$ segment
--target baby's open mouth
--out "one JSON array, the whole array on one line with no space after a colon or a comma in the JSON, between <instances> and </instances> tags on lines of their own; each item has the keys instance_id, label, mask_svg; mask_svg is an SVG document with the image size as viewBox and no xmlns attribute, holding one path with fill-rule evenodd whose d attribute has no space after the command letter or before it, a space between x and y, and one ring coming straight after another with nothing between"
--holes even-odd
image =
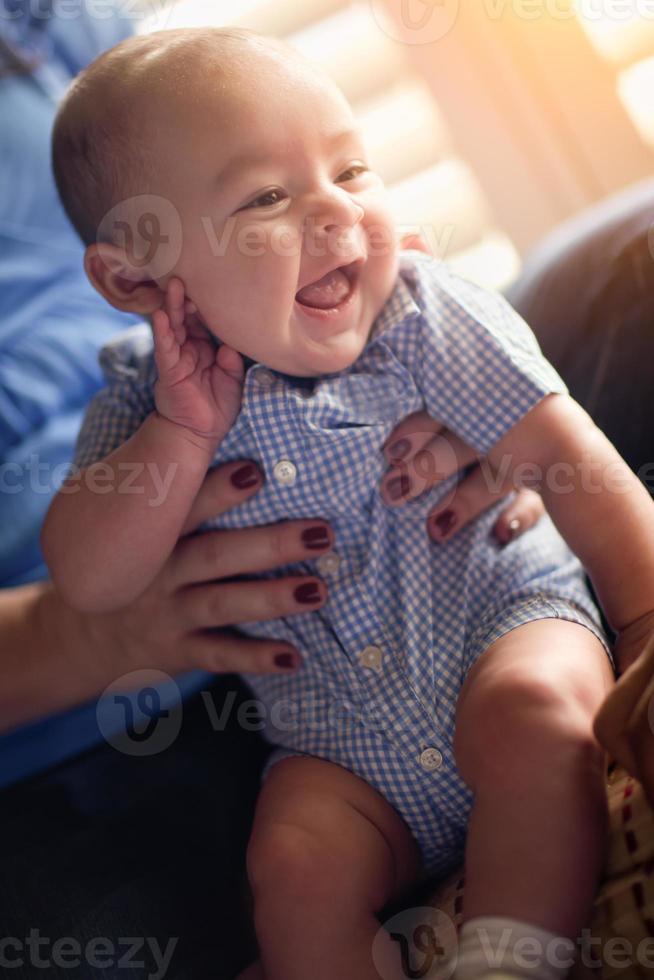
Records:
<instances>
[{"instance_id":1,"label":"baby's open mouth","mask_svg":"<svg viewBox=\"0 0 654 980\"><path fill-rule=\"evenodd\" d=\"M335 308L343 304L348 298L353 290L360 262L356 261L348 265L339 267L330 271L320 279L306 285L296 293L295 299L300 304L309 308L325 310Z\"/></svg>"}]
</instances>

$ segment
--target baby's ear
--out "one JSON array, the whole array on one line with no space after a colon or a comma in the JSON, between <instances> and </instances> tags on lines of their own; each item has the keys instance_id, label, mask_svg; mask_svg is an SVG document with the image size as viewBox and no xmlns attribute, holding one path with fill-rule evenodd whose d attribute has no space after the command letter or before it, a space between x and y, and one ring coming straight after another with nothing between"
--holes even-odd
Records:
<instances>
[{"instance_id":1,"label":"baby's ear","mask_svg":"<svg viewBox=\"0 0 654 980\"><path fill-rule=\"evenodd\" d=\"M84 265L87 276L94 287L111 305L123 311L138 314L149 315L161 308L164 296L164 292L155 280L149 277L147 267L141 264L125 249L114 244L99 242L87 247L84 258Z\"/></svg>"}]
</instances>

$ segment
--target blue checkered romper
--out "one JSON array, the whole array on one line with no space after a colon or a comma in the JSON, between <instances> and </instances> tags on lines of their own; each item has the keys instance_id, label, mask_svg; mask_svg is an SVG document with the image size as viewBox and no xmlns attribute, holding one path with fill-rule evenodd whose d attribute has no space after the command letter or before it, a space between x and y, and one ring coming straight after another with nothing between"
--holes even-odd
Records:
<instances>
[{"instance_id":1,"label":"blue checkered romper","mask_svg":"<svg viewBox=\"0 0 654 980\"><path fill-rule=\"evenodd\" d=\"M444 265L418 252L403 252L395 290L374 324L368 344L357 361L344 372L312 379L288 376L251 362L246 372L242 411L215 456L215 464L246 457L257 460L267 476L265 485L255 497L206 525L212 528L244 527L296 518L327 518L335 532L335 547L329 554L276 569L266 577L317 573L328 582L329 599L321 609L281 620L244 624L248 635L289 640L303 655L303 666L291 675L246 676L265 720L264 734L275 746L263 774L286 755L313 755L344 766L374 786L402 814L422 850L425 874L444 874L461 860L472 796L455 767L452 745L456 700L469 668L490 644L518 625L544 618L558 618L584 625L609 649L580 565L547 518L502 550L490 536L501 502L442 546L430 542L425 520L432 507L455 488L455 477L400 508L387 508L377 491L385 466L380 447L402 417L424 408L482 455L549 392L567 392L563 381L542 356L533 334L504 300L455 277ZM149 326L130 329L100 355L109 385L91 402L80 434L75 462L81 468L103 457L127 439L153 409L154 366Z\"/></svg>"}]
</instances>

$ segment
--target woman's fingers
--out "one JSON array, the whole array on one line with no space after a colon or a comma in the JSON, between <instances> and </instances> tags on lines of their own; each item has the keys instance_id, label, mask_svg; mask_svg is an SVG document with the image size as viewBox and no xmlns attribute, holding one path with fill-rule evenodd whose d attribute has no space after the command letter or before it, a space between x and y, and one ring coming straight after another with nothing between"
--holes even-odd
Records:
<instances>
[{"instance_id":1,"label":"woman's fingers","mask_svg":"<svg viewBox=\"0 0 654 980\"><path fill-rule=\"evenodd\" d=\"M445 429L430 432L424 428L414 429L401 436L399 443L390 444L385 450L387 457L393 459L393 464L382 479L381 490L384 500L391 506L397 506L420 495L477 460L477 454L458 437ZM401 450L407 451L400 457Z\"/></svg>"},{"instance_id":2,"label":"woman's fingers","mask_svg":"<svg viewBox=\"0 0 654 980\"><path fill-rule=\"evenodd\" d=\"M302 659L297 650L284 641L250 639L233 631L227 630L215 633L199 633L188 642L187 652L189 667L216 673L245 673L249 674L280 673L287 673L301 666Z\"/></svg>"},{"instance_id":3,"label":"woman's fingers","mask_svg":"<svg viewBox=\"0 0 654 980\"><path fill-rule=\"evenodd\" d=\"M484 470L478 466L468 474L464 480L458 485L450 498L436 507L430 514L427 521L429 536L436 542L441 543L450 539L463 527L511 492L509 487L501 486L493 490L489 486Z\"/></svg>"},{"instance_id":4,"label":"woman's fingers","mask_svg":"<svg viewBox=\"0 0 654 980\"><path fill-rule=\"evenodd\" d=\"M293 576L286 578L247 582L241 581L199 585L182 590L177 595L176 600L187 627L194 630L224 627L242 623L276 619L280 617L313 611L323 605L327 597L327 587L320 579L308 576Z\"/></svg>"},{"instance_id":5,"label":"woman's fingers","mask_svg":"<svg viewBox=\"0 0 654 980\"><path fill-rule=\"evenodd\" d=\"M427 412L420 411L406 417L399 423L389 436L382 448L388 463L392 466L395 462L409 458L431 441L435 435L443 430L443 426L429 416Z\"/></svg>"},{"instance_id":6,"label":"woman's fingers","mask_svg":"<svg viewBox=\"0 0 654 980\"><path fill-rule=\"evenodd\" d=\"M523 488L517 491L515 498L500 515L493 529L494 535L501 544L507 544L535 525L545 513L545 507L539 494L532 490ZM508 493L514 488L508 487L506 492Z\"/></svg>"},{"instance_id":7,"label":"woman's fingers","mask_svg":"<svg viewBox=\"0 0 654 980\"><path fill-rule=\"evenodd\" d=\"M513 491L511 483L507 481L498 488L491 487L481 467L475 467L456 488L452 498L432 511L428 519L429 536L436 542L445 542L466 525ZM499 517L493 528L494 535L501 544L507 544L536 524L545 511L542 499L533 491L524 489L517 492L515 498Z\"/></svg>"},{"instance_id":8,"label":"woman's fingers","mask_svg":"<svg viewBox=\"0 0 654 980\"><path fill-rule=\"evenodd\" d=\"M220 530L185 538L179 542L169 561L174 584L178 588L196 583L204 583L240 575L254 574L298 561L307 561L329 550L333 543L333 535L328 523L318 520L300 520L247 528ZM242 622L252 617L243 617L232 622Z\"/></svg>"},{"instance_id":9,"label":"woman's fingers","mask_svg":"<svg viewBox=\"0 0 654 980\"><path fill-rule=\"evenodd\" d=\"M182 531L183 534L188 534L208 519L223 514L258 492L264 481L263 474L257 465L250 460L243 459L224 464L208 473L194 501Z\"/></svg>"}]
</instances>

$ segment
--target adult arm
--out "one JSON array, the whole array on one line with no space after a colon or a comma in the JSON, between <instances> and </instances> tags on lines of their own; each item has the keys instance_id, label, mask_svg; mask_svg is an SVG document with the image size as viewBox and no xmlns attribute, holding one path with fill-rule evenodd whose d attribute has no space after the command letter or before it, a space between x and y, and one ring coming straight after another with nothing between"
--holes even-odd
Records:
<instances>
[{"instance_id":1,"label":"adult arm","mask_svg":"<svg viewBox=\"0 0 654 980\"><path fill-rule=\"evenodd\" d=\"M127 441L102 460L87 467L66 481L52 503L45 520L41 538L42 551L56 587L65 601L81 611L102 612L121 608L142 592L144 583L150 583L175 545L186 520L193 500L199 491L212 459L212 445L203 446L185 437L175 424L153 412Z\"/></svg>"},{"instance_id":2,"label":"adult arm","mask_svg":"<svg viewBox=\"0 0 654 980\"><path fill-rule=\"evenodd\" d=\"M151 668L174 674L196 669L221 672L261 673L293 669L301 664L299 652L286 641L252 639L238 634L232 625L307 612L294 593L303 583L316 582L324 602L328 591L321 580L311 576L293 576L273 580L233 581L235 576L252 575L289 563L314 558L331 547L334 538L328 524L315 520L298 520L245 529L215 531L199 535L185 534L150 587L132 605L111 614L88 614L71 609L49 582L0 591L0 730L6 731L18 725L79 704L100 694L107 685L133 670ZM197 497L184 530L189 532L212 514L222 513L258 492L263 475L250 463L257 480L241 490L230 479L247 465L245 460L226 464L210 474ZM303 533L318 528L324 532L316 541L317 531L304 540Z\"/></svg>"}]
</instances>

